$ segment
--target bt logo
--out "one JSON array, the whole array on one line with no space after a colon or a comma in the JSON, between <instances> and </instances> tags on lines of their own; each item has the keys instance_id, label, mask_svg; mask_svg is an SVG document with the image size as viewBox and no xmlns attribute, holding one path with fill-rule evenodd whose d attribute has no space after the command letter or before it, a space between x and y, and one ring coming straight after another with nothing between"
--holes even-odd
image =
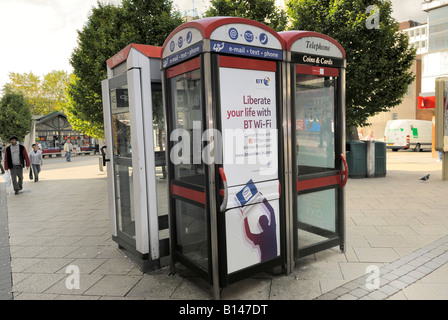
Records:
<instances>
[{"instance_id":1,"label":"bt logo","mask_svg":"<svg viewBox=\"0 0 448 320\"><path fill-rule=\"evenodd\" d=\"M264 84L265 86L269 86L270 82L271 81L269 77L265 77L264 79L256 79L256 83L259 84Z\"/></svg>"}]
</instances>

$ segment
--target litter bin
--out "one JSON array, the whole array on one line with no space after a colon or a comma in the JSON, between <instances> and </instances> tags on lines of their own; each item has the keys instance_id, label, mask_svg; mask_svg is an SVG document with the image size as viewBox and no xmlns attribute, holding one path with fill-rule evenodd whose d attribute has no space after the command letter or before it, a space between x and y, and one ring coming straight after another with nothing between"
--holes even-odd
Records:
<instances>
[{"instance_id":1,"label":"litter bin","mask_svg":"<svg viewBox=\"0 0 448 320\"><path fill-rule=\"evenodd\" d=\"M367 173L366 160L366 144L361 141L352 140L346 142L346 158L349 169L349 177L356 178L365 178Z\"/></svg>"},{"instance_id":2,"label":"litter bin","mask_svg":"<svg viewBox=\"0 0 448 320\"><path fill-rule=\"evenodd\" d=\"M386 143L384 142L379 141L375 141L375 177L384 177L386 174Z\"/></svg>"}]
</instances>

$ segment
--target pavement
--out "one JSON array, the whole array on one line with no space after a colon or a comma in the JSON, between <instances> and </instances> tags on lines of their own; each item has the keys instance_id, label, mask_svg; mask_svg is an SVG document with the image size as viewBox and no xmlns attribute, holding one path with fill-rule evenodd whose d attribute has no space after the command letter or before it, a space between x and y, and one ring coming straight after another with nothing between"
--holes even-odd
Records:
<instances>
[{"instance_id":1,"label":"pavement","mask_svg":"<svg viewBox=\"0 0 448 320\"><path fill-rule=\"evenodd\" d=\"M300 259L291 275L263 273L222 288L221 299L266 300L403 300L448 299L448 181L442 181L442 166L430 152L387 151L387 173L385 177L356 179L350 178L346 186L346 252L342 253L337 247ZM75 156L69 164L62 158L45 159L38 183L26 179L22 193L15 195L11 188L5 188L4 180L0 178L0 299L29 300L96 300L100 299L197 300L213 300L212 290L208 283L180 266L176 275L169 275L168 266L146 274L112 241L109 228L106 173L99 171L98 156ZM418 178L431 173L430 179L424 182Z\"/></svg>"}]
</instances>

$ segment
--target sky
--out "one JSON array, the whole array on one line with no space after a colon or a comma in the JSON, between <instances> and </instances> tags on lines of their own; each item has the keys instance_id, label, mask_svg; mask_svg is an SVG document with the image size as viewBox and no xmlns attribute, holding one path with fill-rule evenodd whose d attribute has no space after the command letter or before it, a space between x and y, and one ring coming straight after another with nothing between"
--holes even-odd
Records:
<instances>
[{"instance_id":1,"label":"sky","mask_svg":"<svg viewBox=\"0 0 448 320\"><path fill-rule=\"evenodd\" d=\"M54 70L64 70L70 74L73 70L69 62L72 51L77 45L77 30L81 30L86 23L92 7L96 7L98 0L0 0L0 89L9 81L9 72L22 73L32 73L40 77ZM421 10L421 4L424 0L392 0L393 6L393 16L397 21L414 20L421 22L426 22L426 13ZM174 0L173 2L183 14L192 15L194 7L200 15L208 5L208 0ZM102 2L118 2L121 0L102 0Z\"/></svg>"}]
</instances>

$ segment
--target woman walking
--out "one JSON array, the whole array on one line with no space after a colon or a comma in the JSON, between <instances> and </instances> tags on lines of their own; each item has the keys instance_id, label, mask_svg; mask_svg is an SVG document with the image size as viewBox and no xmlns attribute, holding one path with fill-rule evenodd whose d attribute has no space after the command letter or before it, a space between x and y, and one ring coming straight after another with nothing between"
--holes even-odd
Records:
<instances>
[{"instance_id":1,"label":"woman walking","mask_svg":"<svg viewBox=\"0 0 448 320\"><path fill-rule=\"evenodd\" d=\"M34 181L38 183L38 174L40 173L42 164L43 163L42 158L42 151L37 148L39 147L35 144L32 145L33 150L30 152L29 156L33 171L34 175Z\"/></svg>"}]
</instances>

